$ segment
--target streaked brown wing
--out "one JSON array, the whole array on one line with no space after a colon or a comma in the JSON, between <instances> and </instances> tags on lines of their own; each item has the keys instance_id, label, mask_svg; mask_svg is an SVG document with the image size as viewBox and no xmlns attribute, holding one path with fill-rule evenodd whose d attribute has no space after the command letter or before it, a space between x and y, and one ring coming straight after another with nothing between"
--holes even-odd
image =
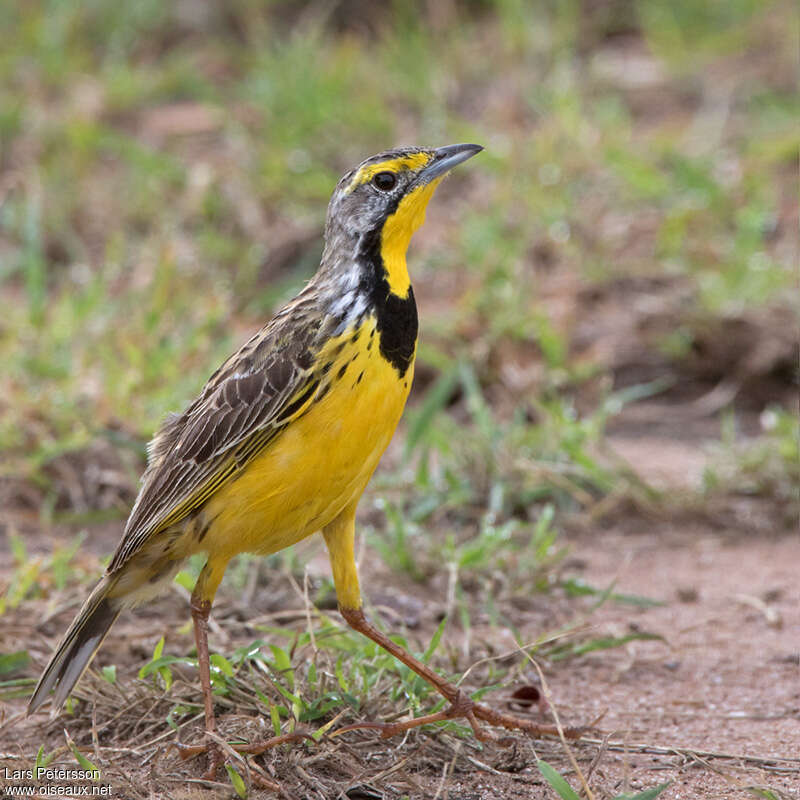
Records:
<instances>
[{"instance_id":1,"label":"streaked brown wing","mask_svg":"<svg viewBox=\"0 0 800 800\"><path fill-rule=\"evenodd\" d=\"M268 445L312 398L319 387L320 377L313 363L319 344L328 334L320 325L320 319L301 295L223 364L211 377L198 398L182 413L169 416L150 444L148 467L143 476L142 486L125 528L125 532L108 569L115 571L151 537L194 511Z\"/></svg>"}]
</instances>

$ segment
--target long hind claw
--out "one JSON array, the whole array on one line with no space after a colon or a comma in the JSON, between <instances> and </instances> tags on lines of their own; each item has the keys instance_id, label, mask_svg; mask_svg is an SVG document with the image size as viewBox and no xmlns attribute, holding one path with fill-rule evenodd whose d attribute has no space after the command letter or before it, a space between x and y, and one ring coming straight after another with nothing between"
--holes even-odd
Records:
<instances>
[{"instance_id":1,"label":"long hind claw","mask_svg":"<svg viewBox=\"0 0 800 800\"><path fill-rule=\"evenodd\" d=\"M225 759L222 750L217 742L209 741L207 743L199 745L188 745L180 743L174 744L182 761L186 761L202 753L207 753L208 757L208 767L205 773L201 776L202 780L211 781L215 781L220 767L224 765Z\"/></svg>"},{"instance_id":2,"label":"long hind claw","mask_svg":"<svg viewBox=\"0 0 800 800\"><path fill-rule=\"evenodd\" d=\"M209 766L207 772L202 775L203 780L214 781L220 767L224 765L225 761L222 749L218 743L212 740L205 743L196 745L176 744L179 755L182 760L188 760L203 753L207 753ZM227 744L231 750L242 755L258 755L280 745L305 740L314 741L313 737L304 733L295 732L281 735L256 743Z\"/></svg>"},{"instance_id":3,"label":"long hind claw","mask_svg":"<svg viewBox=\"0 0 800 800\"><path fill-rule=\"evenodd\" d=\"M344 726L331 734L331 738L353 730L367 729L380 731L381 738L388 738L423 725L452 719L463 718L468 721L476 738L483 742L491 742L500 746L510 746L514 740L510 737L496 735L488 731L480 724L480 720L497 727L503 727L510 730L520 730L535 738L561 735L556 725L543 725L499 711L480 703L475 702L459 691L454 701L449 707L440 711L400 722L389 723L365 721ZM588 729L582 728L564 728L560 731L567 739L578 739Z\"/></svg>"}]
</instances>

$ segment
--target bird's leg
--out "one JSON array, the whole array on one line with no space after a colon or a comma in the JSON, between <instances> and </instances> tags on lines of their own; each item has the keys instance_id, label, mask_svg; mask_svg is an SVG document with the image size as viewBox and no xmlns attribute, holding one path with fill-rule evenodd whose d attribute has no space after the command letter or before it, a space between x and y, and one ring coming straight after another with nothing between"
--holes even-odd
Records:
<instances>
[{"instance_id":1,"label":"bird's leg","mask_svg":"<svg viewBox=\"0 0 800 800\"><path fill-rule=\"evenodd\" d=\"M198 661L198 666L204 701L205 721L206 733L215 733L216 729L210 673L210 660L208 646L208 621L211 605L210 600L200 600L195 589L191 601L191 607ZM225 762L220 747L212 738L207 736L206 750L208 754L208 769L203 777L207 780L214 780L219 767Z\"/></svg>"},{"instance_id":2,"label":"bird's leg","mask_svg":"<svg viewBox=\"0 0 800 800\"><path fill-rule=\"evenodd\" d=\"M187 759L203 752L208 752L208 768L202 779L213 781L219 768L225 762L219 744L212 738L216 731L213 697L210 674L210 662L208 644L208 623L212 602L227 565L227 559L216 560L209 558L198 578L192 594L190 604L193 623L198 662L198 667L204 702L206 743L202 745L178 745L181 758Z\"/></svg>"},{"instance_id":3,"label":"bird's leg","mask_svg":"<svg viewBox=\"0 0 800 800\"><path fill-rule=\"evenodd\" d=\"M436 713L397 723L357 723L338 729L337 734L353 729L370 728L380 730L382 737L389 737L423 724L456 718L465 718L470 724L476 737L482 741L492 741L502 744L506 742L490 734L479 725L480 720L494 726L520 730L534 737L558 735L558 728L553 725L541 725L517 716L496 710L484 704L473 701L457 686L441 677L434 671L369 623L361 608L349 609L340 606L340 612L351 628L370 638L434 687L450 704L449 708ZM577 738L582 734L580 729L562 729L566 738Z\"/></svg>"},{"instance_id":4,"label":"bird's leg","mask_svg":"<svg viewBox=\"0 0 800 800\"><path fill-rule=\"evenodd\" d=\"M208 622L212 601L224 572L227 561L209 561L198 578L190 603L194 629L200 679L204 701L206 742L198 745L178 745L179 755L186 760L204 752L208 753L208 768L202 779L214 782L218 771L225 761L222 749L214 737L216 733L216 724L210 674L210 661L208 645ZM231 749L242 754L255 755L282 744L304 739L312 739L305 733L288 733L255 744L231 744Z\"/></svg>"},{"instance_id":5,"label":"bird's leg","mask_svg":"<svg viewBox=\"0 0 800 800\"><path fill-rule=\"evenodd\" d=\"M356 500L323 530L330 557L340 612L351 627L369 638L391 654L431 685L450 702L450 706L442 711L403 722L389 723L357 723L337 730L335 735L348 730L367 728L380 730L383 737L389 737L426 723L456 718L465 718L470 724L477 738L483 741L504 742L483 729L478 720L494 726L520 730L534 737L559 734L558 727L551 725L540 725L520 717L496 710L486 705L474 701L455 685L442 677L368 622L363 612L354 553L354 531ZM581 730L565 729L563 734L571 738L579 738Z\"/></svg>"}]
</instances>

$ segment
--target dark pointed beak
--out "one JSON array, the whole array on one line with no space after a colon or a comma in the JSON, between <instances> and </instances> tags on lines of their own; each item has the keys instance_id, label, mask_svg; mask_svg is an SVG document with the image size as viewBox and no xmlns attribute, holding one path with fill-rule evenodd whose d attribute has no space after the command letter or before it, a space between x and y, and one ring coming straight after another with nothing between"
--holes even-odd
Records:
<instances>
[{"instance_id":1,"label":"dark pointed beak","mask_svg":"<svg viewBox=\"0 0 800 800\"><path fill-rule=\"evenodd\" d=\"M419 173L417 181L421 183L426 183L443 175L459 164L475 155L485 148L476 144L454 144L434 150L434 159Z\"/></svg>"}]
</instances>

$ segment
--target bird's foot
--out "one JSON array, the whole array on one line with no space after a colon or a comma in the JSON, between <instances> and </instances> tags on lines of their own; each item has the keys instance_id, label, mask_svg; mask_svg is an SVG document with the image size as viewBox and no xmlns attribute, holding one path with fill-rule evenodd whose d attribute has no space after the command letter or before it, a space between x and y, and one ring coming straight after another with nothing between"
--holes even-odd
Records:
<instances>
[{"instance_id":1,"label":"bird's foot","mask_svg":"<svg viewBox=\"0 0 800 800\"><path fill-rule=\"evenodd\" d=\"M210 738L205 744L193 745L177 744L178 751L182 760L187 760L203 753L208 753L208 769L202 776L202 780L214 781L220 768L226 762L221 745L215 740ZM308 734L296 732L277 736L258 742L246 744L245 743L225 744L227 748L241 755L258 755L280 745L306 739L314 742L313 738Z\"/></svg>"},{"instance_id":2,"label":"bird's foot","mask_svg":"<svg viewBox=\"0 0 800 800\"><path fill-rule=\"evenodd\" d=\"M564 735L567 739L578 739L588 729L584 728L559 728L555 725L544 725L510 714L496 710L491 707L475 701L459 690L451 701L449 706L441 711L408 720L391 723L373 722L363 722L351 724L338 729L330 735L336 736L352 730L367 729L380 731L381 738L388 738L426 724L453 719L463 718L468 721L476 738L483 742L491 742L501 746L508 746L514 741L511 737L495 735L479 723L484 722L496 727L501 727L511 730L520 730L535 738Z\"/></svg>"},{"instance_id":3,"label":"bird's foot","mask_svg":"<svg viewBox=\"0 0 800 800\"><path fill-rule=\"evenodd\" d=\"M224 765L225 759L221 747L216 741L209 739L206 743L197 745L188 745L180 743L176 743L179 755L182 760L188 760L202 753L207 753L207 761L208 767L205 773L201 777L202 780L211 781L215 781L220 767Z\"/></svg>"}]
</instances>

